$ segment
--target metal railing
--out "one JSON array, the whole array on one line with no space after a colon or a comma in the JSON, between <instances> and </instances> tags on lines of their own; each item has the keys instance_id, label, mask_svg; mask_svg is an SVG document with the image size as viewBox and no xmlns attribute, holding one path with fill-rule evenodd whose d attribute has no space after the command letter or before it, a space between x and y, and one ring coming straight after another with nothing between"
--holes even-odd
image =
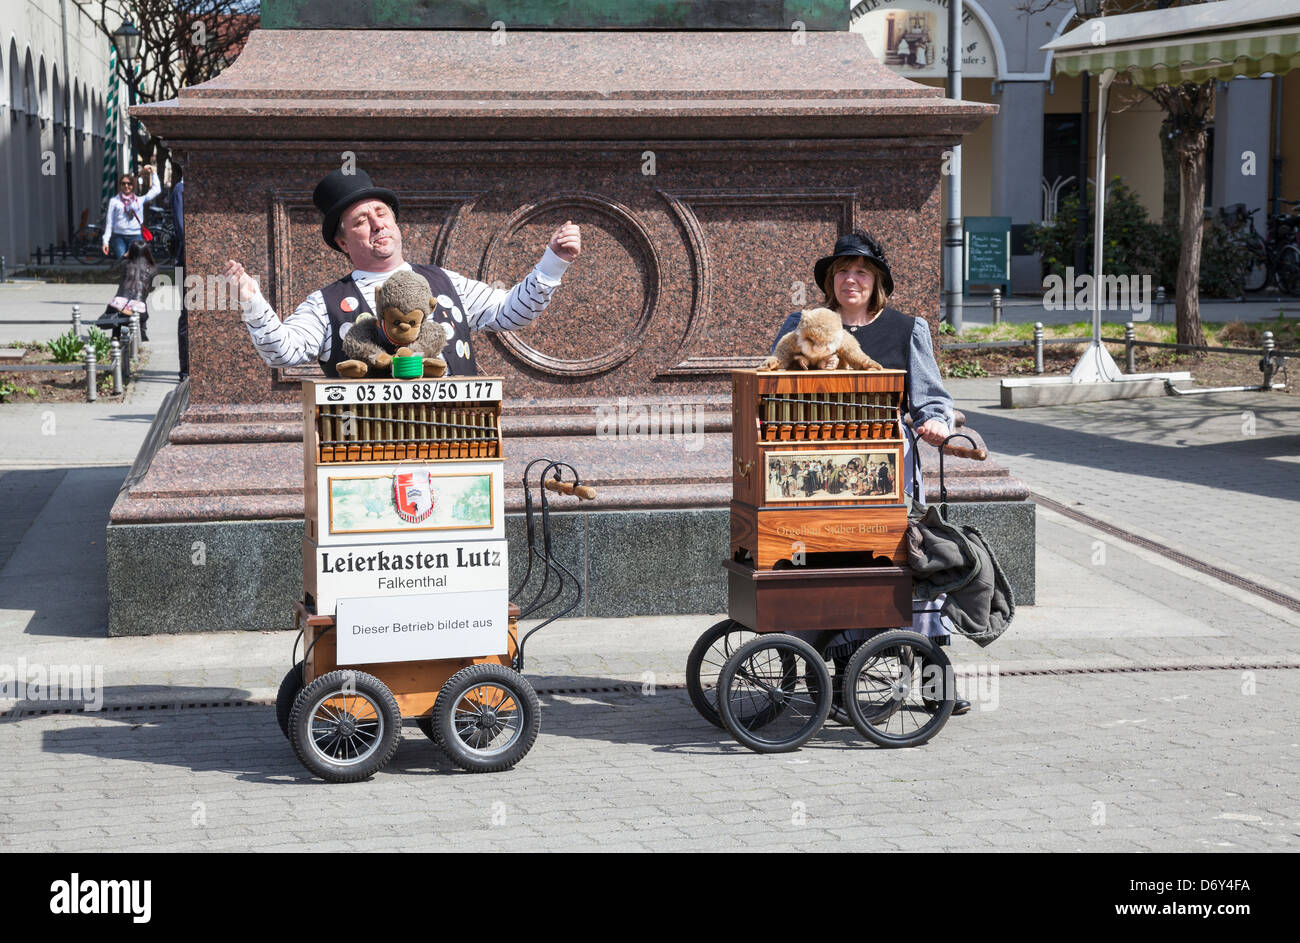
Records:
<instances>
[{"instance_id":1,"label":"metal railing","mask_svg":"<svg viewBox=\"0 0 1300 943\"><path fill-rule=\"evenodd\" d=\"M1300 357L1300 351L1278 349L1272 331L1265 331L1262 336L1262 348L1236 348L1136 340L1135 323L1130 321L1125 323L1125 337L1101 337L1104 343L1123 344L1125 348L1126 374L1137 373L1135 357L1137 347L1163 348L1189 352L1212 352L1261 357L1260 368L1264 375L1263 387L1271 386L1273 376L1284 369L1286 358ZM1033 347L1036 375L1044 374L1044 348L1048 345L1065 345L1088 344L1092 339L1088 337L1046 338L1043 322L1035 322L1032 341L1018 340L950 343L942 343L941 350L971 350Z\"/></svg>"},{"instance_id":2,"label":"metal railing","mask_svg":"<svg viewBox=\"0 0 1300 943\"><path fill-rule=\"evenodd\" d=\"M94 346L87 334L83 334L79 305L73 305L71 313L71 332L83 342L83 359L80 363L0 365L0 373L85 371L86 402L95 402L97 398L98 374L103 368L98 362ZM110 358L106 366L112 376L112 395L121 395L124 391L124 376L128 378L130 369L129 361L137 358L139 354L139 315L133 312L122 326L127 349L125 358L122 342L115 338L109 342ZM7 323L34 323L59 324L64 322L53 320L9 322Z\"/></svg>"}]
</instances>

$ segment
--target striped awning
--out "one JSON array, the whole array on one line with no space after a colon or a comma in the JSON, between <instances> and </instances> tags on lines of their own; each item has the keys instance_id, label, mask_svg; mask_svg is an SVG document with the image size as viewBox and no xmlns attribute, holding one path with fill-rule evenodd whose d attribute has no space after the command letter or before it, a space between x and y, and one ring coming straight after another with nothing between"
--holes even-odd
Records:
<instances>
[{"instance_id":1,"label":"striped awning","mask_svg":"<svg viewBox=\"0 0 1300 943\"><path fill-rule=\"evenodd\" d=\"M1212 37L1199 37L1139 44L1104 45L1093 48L1058 52L1054 59L1057 72L1073 76L1085 70L1096 75L1109 68L1126 75L1133 84L1147 87L1160 84L1200 83L1212 78L1227 80L1239 76L1254 78L1266 73L1278 75L1300 66L1300 28L1286 27L1277 29Z\"/></svg>"},{"instance_id":2,"label":"striped awning","mask_svg":"<svg viewBox=\"0 0 1300 943\"><path fill-rule=\"evenodd\" d=\"M1202 83L1208 80L1283 74L1300 64L1300 0L1217 0L1210 2L1089 19L1040 48L1053 53L1056 72L1074 77L1084 70L1098 75L1110 70L1134 84L1146 87L1162 84Z\"/></svg>"}]
</instances>

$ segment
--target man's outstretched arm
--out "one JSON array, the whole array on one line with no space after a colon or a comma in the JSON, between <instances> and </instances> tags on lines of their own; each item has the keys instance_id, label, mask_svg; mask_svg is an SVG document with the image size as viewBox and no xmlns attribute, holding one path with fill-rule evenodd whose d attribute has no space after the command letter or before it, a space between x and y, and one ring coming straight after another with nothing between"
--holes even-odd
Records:
<instances>
[{"instance_id":1,"label":"man's outstretched arm","mask_svg":"<svg viewBox=\"0 0 1300 943\"><path fill-rule=\"evenodd\" d=\"M508 291L451 272L447 273L463 303L470 328L476 331L513 331L527 326L545 310L567 267L581 252L579 226L567 221L552 236L542 258L523 280Z\"/></svg>"},{"instance_id":2,"label":"man's outstretched arm","mask_svg":"<svg viewBox=\"0 0 1300 943\"><path fill-rule=\"evenodd\" d=\"M245 324L255 347L262 359L270 366L290 366L311 363L318 359L328 338L328 317L321 292L314 292L298 306L290 317L282 321L261 294L257 281L236 260L229 260L220 273L234 284Z\"/></svg>"}]
</instances>

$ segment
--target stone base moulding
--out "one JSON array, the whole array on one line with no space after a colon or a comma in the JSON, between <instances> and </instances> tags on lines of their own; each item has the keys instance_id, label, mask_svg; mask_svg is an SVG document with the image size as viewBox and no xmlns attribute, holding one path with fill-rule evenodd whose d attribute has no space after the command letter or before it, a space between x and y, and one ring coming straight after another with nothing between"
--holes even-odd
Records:
<instances>
[{"instance_id":1,"label":"stone base moulding","mask_svg":"<svg viewBox=\"0 0 1300 943\"><path fill-rule=\"evenodd\" d=\"M109 636L120 636L293 628L292 606L302 592L301 554L303 522L299 520L109 525L107 535L110 611ZM586 585L583 600L571 617L611 617L722 612L727 609L727 583L723 562L728 556L730 516L727 508L557 512L550 517L556 558ZM1029 502L977 502L949 505L949 520L978 527L997 555L1021 606L1034 603L1034 505ZM512 592L521 584L527 563L524 515L508 514L506 523ZM524 607L538 597L541 561L536 559L530 589L514 600ZM556 613L573 598L570 594L532 614L542 618ZM556 586L553 580L541 599L547 598Z\"/></svg>"}]
</instances>

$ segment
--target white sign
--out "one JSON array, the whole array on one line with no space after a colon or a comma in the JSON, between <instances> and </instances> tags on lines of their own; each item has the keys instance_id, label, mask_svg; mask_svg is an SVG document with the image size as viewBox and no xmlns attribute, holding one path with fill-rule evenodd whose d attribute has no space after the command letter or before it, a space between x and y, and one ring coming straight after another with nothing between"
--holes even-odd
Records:
<instances>
[{"instance_id":1,"label":"white sign","mask_svg":"<svg viewBox=\"0 0 1300 943\"><path fill-rule=\"evenodd\" d=\"M330 614L343 599L354 597L395 597L508 589L507 540L501 539L469 542L320 546L304 540L304 552L314 551L316 584L316 612Z\"/></svg>"},{"instance_id":2,"label":"white sign","mask_svg":"<svg viewBox=\"0 0 1300 943\"><path fill-rule=\"evenodd\" d=\"M337 404L415 402L496 402L502 399L502 382L498 379L463 378L396 381L317 382L315 386L315 401L317 405Z\"/></svg>"},{"instance_id":3,"label":"white sign","mask_svg":"<svg viewBox=\"0 0 1300 943\"><path fill-rule=\"evenodd\" d=\"M339 599L336 619L337 663L343 665L474 657L505 654L508 649L508 592L504 588L474 592L446 593L419 596L352 598Z\"/></svg>"},{"instance_id":4,"label":"white sign","mask_svg":"<svg viewBox=\"0 0 1300 943\"><path fill-rule=\"evenodd\" d=\"M870 51L881 62L908 78L946 78L948 57L948 0L859 0L850 8L851 31L864 34ZM997 78L996 65L992 41L980 20L966 7L962 22L962 74L968 78Z\"/></svg>"}]
</instances>

